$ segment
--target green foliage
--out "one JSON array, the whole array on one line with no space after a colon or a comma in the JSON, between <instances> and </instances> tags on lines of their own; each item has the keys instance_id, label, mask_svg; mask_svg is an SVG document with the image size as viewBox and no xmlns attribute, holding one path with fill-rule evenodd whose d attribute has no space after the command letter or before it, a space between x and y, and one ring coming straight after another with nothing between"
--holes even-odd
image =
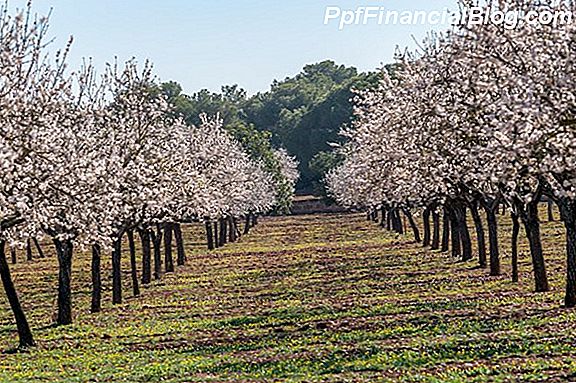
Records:
<instances>
[{"instance_id":1,"label":"green foliage","mask_svg":"<svg viewBox=\"0 0 576 383\"><path fill-rule=\"evenodd\" d=\"M342 155L334 151L328 152L323 151L316 154L310 161L308 167L309 167L315 194L328 198L324 183L323 184L324 177L328 172L341 164L344 159Z\"/></svg>"},{"instance_id":2,"label":"green foliage","mask_svg":"<svg viewBox=\"0 0 576 383\"><path fill-rule=\"evenodd\" d=\"M273 142L284 147L300 161L300 177L299 187L301 191L311 192L317 187L319 176L310 169L309 164L313 157L320 152L328 152L332 150L329 143L341 143L343 139L339 134L340 129L352 122L354 90L360 90L377 85L380 76L376 73L359 74L355 68L348 68L342 65L338 66L332 60L305 66L301 73L292 78L274 82L269 92L259 94L248 100L244 108L247 122L254 124L259 130L267 130L273 133Z\"/></svg>"}]
</instances>

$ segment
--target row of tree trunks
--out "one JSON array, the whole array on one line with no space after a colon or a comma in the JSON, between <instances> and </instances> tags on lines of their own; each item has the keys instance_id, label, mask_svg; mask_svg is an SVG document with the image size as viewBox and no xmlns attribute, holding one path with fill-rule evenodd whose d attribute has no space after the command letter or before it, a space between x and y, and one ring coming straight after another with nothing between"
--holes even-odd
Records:
<instances>
[{"instance_id":1,"label":"row of tree trunks","mask_svg":"<svg viewBox=\"0 0 576 383\"><path fill-rule=\"evenodd\" d=\"M61 325L69 325L73 322L72 307L72 290L71 286L73 253L74 249L72 238L62 239L52 234L59 268L58 277L57 317L56 324ZM6 256L6 241L0 241L0 276L9 302L16 321L19 338L19 347L24 348L36 345L13 283ZM142 245L142 284L149 284L151 280L151 242L154 247L156 276L160 277L161 270L160 245L162 238L162 227L158 224L157 231L146 229L138 230ZM95 243L92 248L91 270L92 286L91 313L101 312L102 306L101 246ZM112 299L114 304L122 303L122 280L121 275L122 235L119 235L114 242L112 256ZM178 257L178 265L183 265L186 259L182 232L180 224L166 224L164 227L165 251L167 255L166 260L167 265L172 264L171 253L172 232L175 238ZM126 231L129 246L133 295L140 295L136 249L133 230ZM31 259L32 248L31 241L27 240L27 259ZM34 238L34 242L40 257L45 257L38 243ZM234 230L230 234L236 236L238 232L236 222L231 220ZM15 259L15 251L11 248L11 255Z\"/></svg>"},{"instance_id":2,"label":"row of tree trunks","mask_svg":"<svg viewBox=\"0 0 576 383\"><path fill-rule=\"evenodd\" d=\"M33 261L33 248L32 243L40 259L45 258L45 255L38 240L35 238L29 239L28 238L26 242L26 250L25 248L26 256L26 261ZM16 247L10 247L11 260L12 264L16 264L18 262L17 257L17 252Z\"/></svg>"},{"instance_id":3,"label":"row of tree trunks","mask_svg":"<svg viewBox=\"0 0 576 383\"><path fill-rule=\"evenodd\" d=\"M155 230L151 228L137 229L140 237L142 253L142 285L150 285L153 275L156 280L161 279L162 271L161 246L164 239L166 272L174 272L172 257L172 235L176 240L178 266L185 265L186 258L181 226L177 224L156 225ZM121 268L122 256L122 235L114 241L112 256L112 304L121 304L123 300L122 293L122 272ZM91 311L95 313L101 311L101 251L100 246L96 244L92 250L92 300ZM133 230L126 230L129 248L132 286L133 297L140 296L140 291L136 248ZM154 261L154 273L152 273L152 261Z\"/></svg>"},{"instance_id":4,"label":"row of tree trunks","mask_svg":"<svg viewBox=\"0 0 576 383\"><path fill-rule=\"evenodd\" d=\"M508 209L500 203L498 199L487 198L485 199L468 201L458 200L450 200L445 205L442 219L433 206L428 206L423 213L424 236L422 240L423 245L434 250L440 249L443 253L451 250L452 256L465 262L473 259L472 241L468 224L467 217L469 209L474 224L477 248L478 261L481 268L489 267L491 276L501 276L501 270L498 231L498 215L502 212L507 213ZM537 193L532 202L527 204L517 201L512 208L513 231L512 236L512 279L515 283L519 280L518 251L519 223L523 223L530 247L536 292L545 292L550 290L542 248L538 207L541 197L541 193ZM400 234L405 232L397 209L384 207L369 213L368 218L373 219L373 212L381 212L381 224ZM489 256L484 225L480 212L480 202L485 212L488 234ZM415 238L419 238L418 229L408 213L403 208L404 213L415 233ZM562 219L566 222L565 216L570 214L566 201L562 207ZM551 216L553 209L548 207Z\"/></svg>"},{"instance_id":5,"label":"row of tree trunks","mask_svg":"<svg viewBox=\"0 0 576 383\"><path fill-rule=\"evenodd\" d=\"M486 238L483 220L480 214L478 201L451 200L445 205L443 213L437 211L437 207L431 205L424 209L423 216L424 235L421 240L418 229L408 209L402 209L414 233L415 239L426 247L444 252L452 251L452 256L465 262L472 260L474 256L470 231L467 219L469 209L474 223L479 267L484 268L488 267ZM499 202L495 200L484 204L488 223L491 248L490 266L492 275L500 275L500 269L498 245L496 215L499 211ZM380 212L380 225L401 234L405 233L397 209L384 206L381 208L370 212L367 217L372 220L374 211Z\"/></svg>"},{"instance_id":6,"label":"row of tree trunks","mask_svg":"<svg viewBox=\"0 0 576 383\"><path fill-rule=\"evenodd\" d=\"M238 219L234 217L221 218L212 224L209 218L205 218L204 221L206 236L207 246L209 250L213 250L217 248L225 246L226 244L236 242L243 235L247 235L253 227L257 226L257 215L253 214L247 214L244 218L244 228L242 232L240 229L240 223ZM371 220L373 216L369 215L369 219Z\"/></svg>"}]
</instances>

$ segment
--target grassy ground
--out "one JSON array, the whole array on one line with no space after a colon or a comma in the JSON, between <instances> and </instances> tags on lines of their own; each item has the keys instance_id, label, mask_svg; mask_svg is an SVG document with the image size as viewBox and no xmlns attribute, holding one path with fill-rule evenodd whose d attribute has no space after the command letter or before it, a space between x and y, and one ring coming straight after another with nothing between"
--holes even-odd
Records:
<instances>
[{"instance_id":1,"label":"grassy ground","mask_svg":"<svg viewBox=\"0 0 576 383\"><path fill-rule=\"evenodd\" d=\"M27 382L37 381L96 382L221 382L225 381L372 382L576 381L576 311L561 309L564 266L561 224L546 224L543 236L553 292L534 295L526 244L522 241L522 281L515 286L506 274L499 278L487 278L487 272L452 260L446 255L427 251L405 239L386 233L360 215L331 215L267 219L248 237L215 253L207 253L200 247L200 227L187 230L189 265L143 291L143 295L115 308L109 305L110 291L105 292L106 305L102 314L89 315L89 258L85 255L76 255L74 273L75 325L64 328L51 328L55 306L56 267L54 258L14 266L15 279L40 346L27 353L0 355L0 381ZM14 328L4 295L0 294L0 349L9 349L17 343ZM508 253L508 222L502 231L503 253ZM125 274L125 294L129 294L129 274ZM105 288L110 288L110 272L106 272ZM505 272L509 274L508 259L504 258Z\"/></svg>"}]
</instances>

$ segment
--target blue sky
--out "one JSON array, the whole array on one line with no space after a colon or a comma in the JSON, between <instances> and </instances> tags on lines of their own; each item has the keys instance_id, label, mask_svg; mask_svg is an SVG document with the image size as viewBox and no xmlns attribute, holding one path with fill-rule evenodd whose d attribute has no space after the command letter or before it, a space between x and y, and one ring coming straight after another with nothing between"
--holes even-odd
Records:
<instances>
[{"instance_id":1,"label":"blue sky","mask_svg":"<svg viewBox=\"0 0 576 383\"><path fill-rule=\"evenodd\" d=\"M79 65L82 57L92 57L99 67L118 56L121 61L135 56L140 62L149 59L154 63L156 72L162 81L173 80L181 83L186 92L191 93L203 88L216 91L224 84L238 84L252 93L267 90L273 79L280 79L297 74L305 64L331 59L339 63L357 67L362 71L374 70L384 63L392 62L395 46L413 46L413 36L420 41L430 29L440 29L431 25L406 26L398 25L365 25L351 26L339 32L337 23L323 25L326 6L337 6L343 9L354 9L360 6L380 6L394 11L455 9L455 0L361 0L291 0L287 1L237 0L34 0L33 9L43 14L53 7L50 35L56 39L51 49L63 47L71 34L75 38L69 62L73 69ZM10 8L23 7L24 0L10 0Z\"/></svg>"}]
</instances>

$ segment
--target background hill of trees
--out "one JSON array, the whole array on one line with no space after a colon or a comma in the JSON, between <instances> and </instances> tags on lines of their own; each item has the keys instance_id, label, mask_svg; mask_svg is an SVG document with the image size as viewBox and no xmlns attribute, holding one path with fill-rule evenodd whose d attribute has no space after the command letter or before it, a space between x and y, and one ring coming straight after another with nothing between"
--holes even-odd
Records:
<instances>
[{"instance_id":1,"label":"background hill of trees","mask_svg":"<svg viewBox=\"0 0 576 383\"><path fill-rule=\"evenodd\" d=\"M205 90L189 95L183 94L181 86L175 82L162 83L162 90L176 107L176 113L183 115L187 122L196 125L200 124L199 117L202 113L213 114L220 113L226 129L233 133L247 148L252 147L254 152L261 153L272 147L283 147L300 161L301 177L298 186L298 193L324 194L322 180L326 172L338 164L340 160L333 150L329 143L342 143L343 138L338 134L341 128L351 123L353 116L353 108L351 100L354 96L353 89L359 90L375 86L380 76L377 72L361 73L355 68L337 64L332 61L324 61L319 63L305 66L301 72L293 77L273 82L269 91L257 94L249 97L246 91L236 85L223 86L220 93L215 93Z\"/></svg>"}]
</instances>

